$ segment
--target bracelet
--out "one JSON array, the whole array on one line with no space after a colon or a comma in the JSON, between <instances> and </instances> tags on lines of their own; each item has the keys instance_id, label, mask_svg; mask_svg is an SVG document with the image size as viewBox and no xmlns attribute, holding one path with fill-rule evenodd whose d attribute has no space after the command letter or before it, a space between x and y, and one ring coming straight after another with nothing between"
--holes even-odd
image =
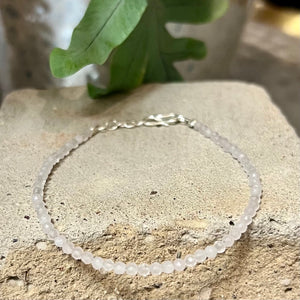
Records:
<instances>
[{"instance_id":1,"label":"bracelet","mask_svg":"<svg viewBox=\"0 0 300 300\"><path fill-rule=\"evenodd\" d=\"M108 122L103 126L98 126L92 127L82 135L78 135L73 139L67 143L45 161L38 175L33 188L32 202L43 230L51 241L52 240L57 247L61 248L64 253L69 254L76 260L80 260L85 264L91 264L94 269L108 272L113 271L117 274L139 275L143 276L152 275L159 275L162 273L171 273L175 271L183 271L188 267L192 267L209 259L215 258L218 253L223 253L236 242L247 229L256 213L259 208L262 190L259 174L246 155L236 146L200 122L186 118L178 114L171 113L169 114L160 114L152 115L140 121L136 121L120 122L116 121ZM239 162L248 177L250 189L250 197L249 202L238 222L230 229L229 233L219 240L203 249L199 249L192 254L188 254L182 259L178 258L172 261L158 262L137 264L133 262L126 263L98 257L76 246L57 230L52 223L44 201L44 188L48 178L55 164L69 155L71 151L87 141L99 132L106 132L115 130L121 128L125 128L129 129L144 126L148 127L157 126L162 126L166 127L176 124L181 124L197 131L220 147L224 152L228 153Z\"/></svg>"}]
</instances>

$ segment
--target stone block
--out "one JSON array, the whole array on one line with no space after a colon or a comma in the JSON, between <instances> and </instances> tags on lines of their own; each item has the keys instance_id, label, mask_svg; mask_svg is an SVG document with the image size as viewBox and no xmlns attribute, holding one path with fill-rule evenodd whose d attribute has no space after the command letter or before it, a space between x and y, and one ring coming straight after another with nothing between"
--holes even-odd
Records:
<instances>
[{"instance_id":1,"label":"stone block","mask_svg":"<svg viewBox=\"0 0 300 300\"><path fill-rule=\"evenodd\" d=\"M0 197L0 299L265 299L300 299L299 235L300 231L299 208L300 191L299 186L299 140L293 129L263 89L258 86L235 82L203 82L159 85L146 85L132 92L95 101L88 98L84 87L49 90L24 90L16 91L7 96L0 111L0 170L1 174ZM142 278L100 273L66 255L46 240L31 204L32 185L43 160L75 135L92 125L114 119L121 120L140 119L150 114L176 112L203 122L240 147L249 157L261 174L263 189L261 208L246 234L227 252L192 269L172 274ZM160 261L186 255L213 242L227 232L242 212L248 201L247 177L236 161L198 133L183 126L174 126L167 128L140 128L98 134L75 151L56 168L48 181L45 199L55 225L75 243L95 254L117 260L143 262Z\"/></svg>"}]
</instances>

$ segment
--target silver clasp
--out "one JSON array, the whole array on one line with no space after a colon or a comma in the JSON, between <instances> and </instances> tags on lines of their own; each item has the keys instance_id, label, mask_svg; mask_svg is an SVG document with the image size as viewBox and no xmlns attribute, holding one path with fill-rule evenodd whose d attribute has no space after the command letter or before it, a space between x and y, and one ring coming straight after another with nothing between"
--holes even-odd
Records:
<instances>
[{"instance_id":1,"label":"silver clasp","mask_svg":"<svg viewBox=\"0 0 300 300\"><path fill-rule=\"evenodd\" d=\"M171 113L167 114L153 114L145 118L141 121L133 121L119 122L115 120L110 122L106 122L102 127L98 125L90 128L90 132L91 130L93 135L97 134L98 132L113 131L118 129L123 128L129 129L144 126L148 127L163 126L168 126L178 124L183 124L188 126L192 128L197 121L186 118L179 114Z\"/></svg>"},{"instance_id":2,"label":"silver clasp","mask_svg":"<svg viewBox=\"0 0 300 300\"><path fill-rule=\"evenodd\" d=\"M180 115L174 113L170 113L168 114L154 114L147 117L143 119L143 125L146 126L152 127L155 126L167 126L174 125L180 123L181 123L181 121L180 117L184 118Z\"/></svg>"}]
</instances>

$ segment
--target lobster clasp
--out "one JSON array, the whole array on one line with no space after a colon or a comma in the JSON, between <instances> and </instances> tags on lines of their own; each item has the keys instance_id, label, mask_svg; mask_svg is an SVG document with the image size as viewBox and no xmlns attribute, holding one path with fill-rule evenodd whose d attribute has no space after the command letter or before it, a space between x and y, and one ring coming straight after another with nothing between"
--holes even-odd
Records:
<instances>
[{"instance_id":1,"label":"lobster clasp","mask_svg":"<svg viewBox=\"0 0 300 300\"><path fill-rule=\"evenodd\" d=\"M181 116L174 113L171 113L167 114L154 114L147 117L143 120L143 125L148 127L159 126L167 126L174 125L182 122L179 117Z\"/></svg>"}]
</instances>

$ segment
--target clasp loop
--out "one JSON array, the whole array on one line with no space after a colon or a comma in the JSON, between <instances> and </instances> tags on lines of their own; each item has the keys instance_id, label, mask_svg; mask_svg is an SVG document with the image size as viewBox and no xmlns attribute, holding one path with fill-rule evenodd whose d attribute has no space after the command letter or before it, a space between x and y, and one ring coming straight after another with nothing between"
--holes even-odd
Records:
<instances>
[{"instance_id":1,"label":"clasp loop","mask_svg":"<svg viewBox=\"0 0 300 300\"><path fill-rule=\"evenodd\" d=\"M171 113L167 114L154 114L149 116L144 119L143 120L143 125L148 127L159 126L167 126L174 125L180 123L182 123L182 118L184 119L182 116L174 113Z\"/></svg>"}]
</instances>

